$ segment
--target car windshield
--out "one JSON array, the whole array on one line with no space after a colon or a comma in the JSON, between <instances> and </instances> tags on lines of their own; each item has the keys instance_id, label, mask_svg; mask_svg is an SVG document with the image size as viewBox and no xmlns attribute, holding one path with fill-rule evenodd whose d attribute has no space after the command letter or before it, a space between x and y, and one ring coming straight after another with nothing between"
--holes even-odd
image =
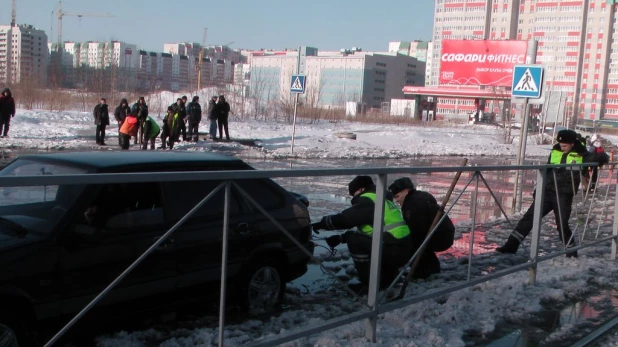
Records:
<instances>
[{"instance_id":1,"label":"car windshield","mask_svg":"<svg viewBox=\"0 0 618 347\"><path fill-rule=\"evenodd\" d=\"M0 182L0 233L7 234L24 235L29 233L44 234L51 232L83 190L84 185L43 185L8 187L2 187ZM83 168L62 164L29 160L16 160L0 171L0 177L85 174L87 170Z\"/></svg>"}]
</instances>

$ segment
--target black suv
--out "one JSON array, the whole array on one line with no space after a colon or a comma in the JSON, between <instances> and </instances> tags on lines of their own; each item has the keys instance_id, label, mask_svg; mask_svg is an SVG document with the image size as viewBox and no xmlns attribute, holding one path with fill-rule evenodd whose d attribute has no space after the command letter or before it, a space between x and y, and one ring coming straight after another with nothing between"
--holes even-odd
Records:
<instances>
[{"instance_id":1,"label":"black suv","mask_svg":"<svg viewBox=\"0 0 618 347\"><path fill-rule=\"evenodd\" d=\"M0 344L16 337L28 340L29 329L46 319L74 315L220 183L214 180L128 183L121 184L0 187ZM116 287L98 306L109 307L166 293L182 296L205 290L218 291L220 281L224 192L222 188ZM286 283L306 273L309 257L280 231L236 190L232 189L230 204L230 231L228 261L228 284L233 298L245 307L273 305L282 299ZM250 166L237 158L207 153L134 151L130 152L79 152L20 156L0 171L0 178L14 176L191 171L252 170ZM310 219L306 199L287 191L269 179L245 179L235 181L312 253L314 245L311 241Z\"/></svg>"}]
</instances>

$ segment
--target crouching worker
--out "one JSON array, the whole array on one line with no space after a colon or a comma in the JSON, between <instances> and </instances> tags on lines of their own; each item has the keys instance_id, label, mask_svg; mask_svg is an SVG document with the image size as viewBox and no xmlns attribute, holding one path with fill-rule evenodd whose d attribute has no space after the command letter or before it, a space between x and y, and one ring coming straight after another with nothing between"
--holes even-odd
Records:
<instances>
[{"instance_id":1,"label":"crouching worker","mask_svg":"<svg viewBox=\"0 0 618 347\"><path fill-rule=\"evenodd\" d=\"M569 224L573 198L581 182L580 169L584 178L588 177L588 170L580 167L562 167L547 170L547 182L545 186L544 199L541 213L543 217L553 210L557 226L559 238L567 249L576 246ZM554 145L548 159L548 164L567 164L589 162L596 162L601 166L607 163L610 158L604 153L589 153L584 146L578 141L576 132L569 130L562 130L558 132L557 139L558 144ZM495 250L501 253L516 253L520 245L533 228L535 203L533 202L522 218L518 223L504 245ZM577 250L566 253L566 257L578 257Z\"/></svg>"},{"instance_id":2,"label":"crouching worker","mask_svg":"<svg viewBox=\"0 0 618 347\"><path fill-rule=\"evenodd\" d=\"M137 136L139 126L137 116L129 112L126 117L119 130L119 139L120 145L122 150L128 150L130 145L130 138L133 136Z\"/></svg>"},{"instance_id":3,"label":"crouching worker","mask_svg":"<svg viewBox=\"0 0 618 347\"><path fill-rule=\"evenodd\" d=\"M441 208L434 196L427 192L416 190L414 185L410 178L404 177L394 181L389 187L389 190L393 196L394 201L400 205L403 217L410 231L411 250L410 258L414 255L423 243L429 232L435 218ZM418 255L420 259L414 272L411 278L425 278L432 274L440 273L441 269L439 260L435 252L441 252L446 250L453 245L455 232L455 227L450 219L447 215L439 225L422 253Z\"/></svg>"},{"instance_id":4,"label":"crouching worker","mask_svg":"<svg viewBox=\"0 0 618 347\"><path fill-rule=\"evenodd\" d=\"M358 274L361 284L367 286L369 282L369 275L372 243L373 223L376 195L376 188L370 176L357 176L348 184L349 194L353 197L351 202L352 206L338 214L323 217L320 222L312 224L313 230L342 230L357 227L356 231L349 230L344 233L328 237L326 240L328 245L333 248L342 243L346 243ZM397 276L400 268L409 260L410 248L410 231L404 221L400 211L392 200L385 200L383 245L380 288L387 288Z\"/></svg>"},{"instance_id":5,"label":"crouching worker","mask_svg":"<svg viewBox=\"0 0 618 347\"><path fill-rule=\"evenodd\" d=\"M147 146L150 141L150 149L153 150L155 149L155 143L156 139L160 132L160 128L156 122L150 116L146 116L143 123L143 135L144 133L143 141L142 150L147 150Z\"/></svg>"}]
</instances>

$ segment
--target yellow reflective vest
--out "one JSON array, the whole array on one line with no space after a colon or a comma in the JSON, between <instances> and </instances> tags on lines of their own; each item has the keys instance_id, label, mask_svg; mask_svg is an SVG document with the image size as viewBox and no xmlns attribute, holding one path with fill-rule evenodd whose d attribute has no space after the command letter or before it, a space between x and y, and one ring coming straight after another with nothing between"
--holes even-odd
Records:
<instances>
[{"instance_id":1,"label":"yellow reflective vest","mask_svg":"<svg viewBox=\"0 0 618 347\"><path fill-rule=\"evenodd\" d=\"M389 200L385 200L384 223L384 231L390 233L395 239L401 239L411 234L410 231L403 218L401 212L395 204L395 203ZM371 235L373 231L373 227L370 225L361 225L360 230L366 234ZM376 198L376 193L364 193L360 196L370 198L375 204Z\"/></svg>"}]
</instances>

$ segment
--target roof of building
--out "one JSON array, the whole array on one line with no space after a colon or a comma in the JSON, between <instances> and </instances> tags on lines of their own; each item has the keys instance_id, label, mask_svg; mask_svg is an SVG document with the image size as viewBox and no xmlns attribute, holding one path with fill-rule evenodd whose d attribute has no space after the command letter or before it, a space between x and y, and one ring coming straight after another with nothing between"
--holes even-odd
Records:
<instances>
[{"instance_id":1,"label":"roof of building","mask_svg":"<svg viewBox=\"0 0 618 347\"><path fill-rule=\"evenodd\" d=\"M403 89L404 94L409 95L418 95L451 98L474 98L498 100L511 100L511 92L509 91L498 92L488 89L466 88L462 88L458 89L453 87L429 87L405 86Z\"/></svg>"}]
</instances>

